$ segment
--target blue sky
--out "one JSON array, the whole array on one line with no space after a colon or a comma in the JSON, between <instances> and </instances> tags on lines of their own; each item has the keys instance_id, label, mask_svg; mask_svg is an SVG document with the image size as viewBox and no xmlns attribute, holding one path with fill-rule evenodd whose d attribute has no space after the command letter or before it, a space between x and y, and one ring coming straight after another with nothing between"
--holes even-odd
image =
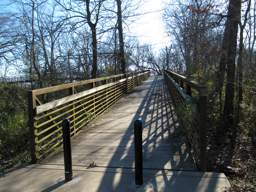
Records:
<instances>
[{"instance_id":1,"label":"blue sky","mask_svg":"<svg viewBox=\"0 0 256 192\"><path fill-rule=\"evenodd\" d=\"M13 6L12 3L9 3L12 1L8 0L0 0L0 13L2 13L6 11L13 10Z\"/></svg>"}]
</instances>

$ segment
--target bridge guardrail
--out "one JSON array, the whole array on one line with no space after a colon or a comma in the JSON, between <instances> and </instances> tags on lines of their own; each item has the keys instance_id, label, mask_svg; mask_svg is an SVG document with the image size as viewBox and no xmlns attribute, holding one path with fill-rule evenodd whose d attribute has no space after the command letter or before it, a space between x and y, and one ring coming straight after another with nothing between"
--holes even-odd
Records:
<instances>
[{"instance_id":1,"label":"bridge guardrail","mask_svg":"<svg viewBox=\"0 0 256 192\"><path fill-rule=\"evenodd\" d=\"M72 136L77 135L85 125L89 123L93 119L103 113L126 93L132 90L136 86L140 84L149 77L149 71L142 71L144 72L117 75L71 83L38 89L28 91L29 124L31 136L31 152L32 162L42 159L48 155L58 151L62 143L62 128L61 124L63 119L68 118L70 122L71 128L70 132Z\"/></svg>"},{"instance_id":2,"label":"bridge guardrail","mask_svg":"<svg viewBox=\"0 0 256 192\"><path fill-rule=\"evenodd\" d=\"M186 130L186 135L192 150L193 157L198 167L202 170L207 170L207 108L207 87L196 82L190 80L184 76L180 75L169 70L164 70L164 78L173 101L175 108L177 114L181 124Z\"/></svg>"}]
</instances>

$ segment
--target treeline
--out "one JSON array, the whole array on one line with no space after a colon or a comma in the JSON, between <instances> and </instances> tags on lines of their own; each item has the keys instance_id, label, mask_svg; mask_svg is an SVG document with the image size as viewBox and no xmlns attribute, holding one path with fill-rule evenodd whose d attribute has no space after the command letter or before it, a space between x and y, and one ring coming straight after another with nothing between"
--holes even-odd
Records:
<instances>
[{"instance_id":1,"label":"treeline","mask_svg":"<svg viewBox=\"0 0 256 192\"><path fill-rule=\"evenodd\" d=\"M219 170L230 173L237 172L246 184L241 185L246 188L237 190L248 190L255 189L256 182L255 177L256 164L255 161L256 156L255 152L256 140L256 98L255 100L256 88L255 84L256 56L255 48L256 34L256 2L252 0L243 1L239 0L220 1L214 0L179 0L176 5L171 3L165 10L164 17L169 34L173 37L173 44L162 52L164 64L164 68L170 68L202 83L208 85L209 94L209 123L207 129L210 142L208 147L209 153L209 169Z\"/></svg>"},{"instance_id":2,"label":"treeline","mask_svg":"<svg viewBox=\"0 0 256 192\"><path fill-rule=\"evenodd\" d=\"M74 76L85 79L92 78L103 75L124 73L130 70L141 70L145 68L155 69L155 63L145 64L152 59L153 52L151 47L147 45L140 46L136 38L127 35L127 26L136 16L136 11L138 6L138 2L125 0L75 0L12 0L10 6L0 18L1 29L0 30L1 37L0 58L1 67L7 71L4 74L8 75L8 68L15 68L21 71L21 74L29 78L38 80L42 86L56 84L56 78L74 79Z\"/></svg>"}]
</instances>

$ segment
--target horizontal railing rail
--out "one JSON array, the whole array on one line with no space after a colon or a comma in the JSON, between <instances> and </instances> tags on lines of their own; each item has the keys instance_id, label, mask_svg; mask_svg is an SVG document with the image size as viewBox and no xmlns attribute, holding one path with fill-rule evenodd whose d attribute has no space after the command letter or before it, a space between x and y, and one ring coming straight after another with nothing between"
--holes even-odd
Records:
<instances>
[{"instance_id":1,"label":"horizontal railing rail","mask_svg":"<svg viewBox=\"0 0 256 192\"><path fill-rule=\"evenodd\" d=\"M57 152L62 143L62 120L66 118L70 120L71 136L77 135L85 125L108 109L126 93L131 91L136 86L140 84L149 77L149 71L142 71L144 72L137 73L117 75L88 80L60 85L44 88L28 91L29 111L29 124L31 132L31 153L33 162L42 159L48 155Z\"/></svg>"},{"instance_id":2,"label":"horizontal railing rail","mask_svg":"<svg viewBox=\"0 0 256 192\"><path fill-rule=\"evenodd\" d=\"M190 80L184 76L173 72L169 70L164 70L164 78L173 101L177 114L181 124L185 129L187 138L191 147L193 156L196 163L201 170L207 170L207 122L207 87L194 81Z\"/></svg>"}]
</instances>

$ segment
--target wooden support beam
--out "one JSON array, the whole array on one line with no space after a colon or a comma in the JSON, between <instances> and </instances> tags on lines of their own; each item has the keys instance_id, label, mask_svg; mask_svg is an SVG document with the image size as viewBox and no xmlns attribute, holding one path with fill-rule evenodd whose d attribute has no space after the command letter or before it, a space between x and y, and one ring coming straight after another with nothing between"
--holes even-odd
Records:
<instances>
[{"instance_id":1,"label":"wooden support beam","mask_svg":"<svg viewBox=\"0 0 256 192\"><path fill-rule=\"evenodd\" d=\"M199 103L198 101L199 108L198 106L199 112L199 131L200 149L200 155L199 160L200 164L200 168L202 171L206 171L207 169L207 150L206 152L207 146L207 89L206 87L202 87L199 92Z\"/></svg>"},{"instance_id":2,"label":"wooden support beam","mask_svg":"<svg viewBox=\"0 0 256 192\"><path fill-rule=\"evenodd\" d=\"M31 163L36 163L37 159L36 155L35 142L35 135L34 131L37 131L34 128L34 124L35 108L35 104L36 106L35 100L33 96L33 92L32 91L28 91L27 95L28 101L28 124L30 132L30 147Z\"/></svg>"}]
</instances>

